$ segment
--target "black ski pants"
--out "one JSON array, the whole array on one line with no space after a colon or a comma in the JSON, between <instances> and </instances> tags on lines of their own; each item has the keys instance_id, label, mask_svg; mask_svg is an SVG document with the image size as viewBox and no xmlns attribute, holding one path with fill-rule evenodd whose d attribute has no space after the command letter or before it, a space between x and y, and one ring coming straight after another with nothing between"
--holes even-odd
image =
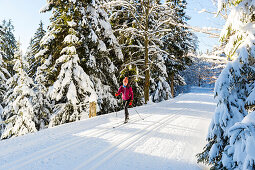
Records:
<instances>
[{"instance_id":1,"label":"black ski pants","mask_svg":"<svg viewBox=\"0 0 255 170\"><path fill-rule=\"evenodd\" d=\"M123 103L125 110L125 120L129 119L128 107L130 102L130 98L129 100L124 100Z\"/></svg>"}]
</instances>

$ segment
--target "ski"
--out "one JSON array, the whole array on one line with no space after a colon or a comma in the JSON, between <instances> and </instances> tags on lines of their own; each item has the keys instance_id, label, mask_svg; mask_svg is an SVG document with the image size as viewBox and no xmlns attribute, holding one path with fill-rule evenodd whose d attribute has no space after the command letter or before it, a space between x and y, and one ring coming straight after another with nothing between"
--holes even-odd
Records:
<instances>
[{"instance_id":1,"label":"ski","mask_svg":"<svg viewBox=\"0 0 255 170\"><path fill-rule=\"evenodd\" d=\"M123 122L115 126L112 127L115 128L116 128L128 123L129 122Z\"/></svg>"}]
</instances>

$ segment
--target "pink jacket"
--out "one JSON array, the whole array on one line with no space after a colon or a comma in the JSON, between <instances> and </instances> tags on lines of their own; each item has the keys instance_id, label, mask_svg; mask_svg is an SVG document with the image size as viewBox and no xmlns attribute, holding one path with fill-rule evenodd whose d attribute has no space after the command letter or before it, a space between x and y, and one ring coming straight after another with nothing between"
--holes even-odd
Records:
<instances>
[{"instance_id":1,"label":"pink jacket","mask_svg":"<svg viewBox=\"0 0 255 170\"><path fill-rule=\"evenodd\" d=\"M121 92L122 94L122 99L125 100L129 100L129 99L133 100L133 92L132 87L128 85L129 86L123 87L123 84L119 89L117 93L119 96Z\"/></svg>"}]
</instances>

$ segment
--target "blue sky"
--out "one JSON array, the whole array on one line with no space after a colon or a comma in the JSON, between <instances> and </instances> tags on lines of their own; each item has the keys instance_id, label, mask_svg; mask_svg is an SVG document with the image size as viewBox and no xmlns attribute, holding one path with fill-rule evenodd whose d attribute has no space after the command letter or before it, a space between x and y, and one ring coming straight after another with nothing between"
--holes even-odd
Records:
<instances>
[{"instance_id":1,"label":"blue sky","mask_svg":"<svg viewBox=\"0 0 255 170\"><path fill-rule=\"evenodd\" d=\"M210 12L216 12L217 10L216 6L213 4L212 0L187 0L188 4L186 12L187 15L191 17L191 19L188 23L189 25L199 27L208 27L217 28L221 29L223 26L225 22L221 17L215 17L215 15L207 13L198 13L203 9L205 9ZM196 33L199 39L199 50L204 51L208 49L212 49L215 45L219 45L219 40L216 38L210 38L209 35L201 33Z\"/></svg>"},{"instance_id":2,"label":"blue sky","mask_svg":"<svg viewBox=\"0 0 255 170\"><path fill-rule=\"evenodd\" d=\"M20 39L22 46L23 52L26 52L24 51L28 45L31 38L32 37L39 26L40 20L41 20L46 24L48 25L49 23L50 12L46 13L41 13L39 12L41 8L45 6L46 2L46 0L0 0L0 21L2 22L3 18L7 20L11 19L13 23L15 31L14 33L17 40ZM45 25L45 29L46 31L46 27Z\"/></svg>"},{"instance_id":3,"label":"blue sky","mask_svg":"<svg viewBox=\"0 0 255 170\"><path fill-rule=\"evenodd\" d=\"M0 22L4 19L11 19L15 28L15 32L14 33L17 40L20 39L22 45L23 53L28 45L31 38L34 34L39 25L41 19L45 25L45 29L49 22L50 12L44 13L39 13L40 9L46 4L46 0L0 0ZM197 12L204 8L210 11L216 11L216 9L212 4L211 0L187 0L188 4L187 14L192 18L188 23L193 26L206 27L216 27L221 28L223 22L218 18L214 18L214 15L204 13L200 14ZM199 51L206 51L206 49L211 49L214 45L218 44L218 39L213 39L209 38L209 36L204 34L196 33L199 39Z\"/></svg>"}]
</instances>

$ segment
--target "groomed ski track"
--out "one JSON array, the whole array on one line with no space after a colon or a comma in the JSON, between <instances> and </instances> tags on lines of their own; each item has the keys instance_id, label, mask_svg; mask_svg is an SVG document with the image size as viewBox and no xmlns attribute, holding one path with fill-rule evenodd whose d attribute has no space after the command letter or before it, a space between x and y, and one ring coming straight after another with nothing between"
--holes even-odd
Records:
<instances>
[{"instance_id":1,"label":"groomed ski track","mask_svg":"<svg viewBox=\"0 0 255 170\"><path fill-rule=\"evenodd\" d=\"M117 118L115 113L100 116L90 119L63 125L20 137L13 138L6 140L0 142L0 169L102 169L122 169L140 169L157 169L161 170L168 169L188 170L195 169L207 169L207 167L197 164L195 155L201 151L206 142L205 140L209 124L216 105L213 99L212 89L198 88L194 88L191 93L181 95L173 99L159 103L152 103L139 107L129 109L130 115L130 122L119 127L112 128L124 120L124 115L123 111L117 112ZM135 109L140 115L145 120L141 120Z\"/></svg>"}]
</instances>

